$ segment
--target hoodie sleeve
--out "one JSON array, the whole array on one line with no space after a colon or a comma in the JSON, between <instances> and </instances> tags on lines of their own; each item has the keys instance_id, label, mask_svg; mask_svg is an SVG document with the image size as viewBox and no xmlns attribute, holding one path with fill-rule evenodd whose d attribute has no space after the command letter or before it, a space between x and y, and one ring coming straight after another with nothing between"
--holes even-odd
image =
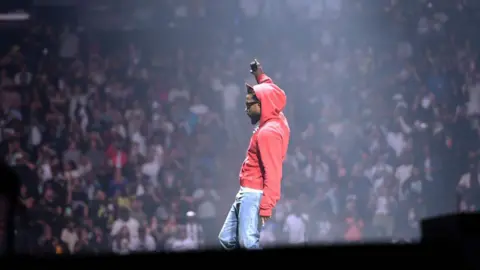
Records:
<instances>
[{"instance_id":1,"label":"hoodie sleeve","mask_svg":"<svg viewBox=\"0 0 480 270\"><path fill-rule=\"evenodd\" d=\"M267 83L273 83L273 80L268 76L264 73L262 71L262 73L256 76L255 77L258 84Z\"/></svg>"},{"instance_id":2,"label":"hoodie sleeve","mask_svg":"<svg viewBox=\"0 0 480 270\"><path fill-rule=\"evenodd\" d=\"M268 217L272 215L272 210L280 198L281 190L282 166L283 161L282 144L282 137L280 133L271 128L265 128L258 134L258 147L260 155L261 163L263 166L263 181L264 179L263 195L260 204L260 216L266 216Z\"/></svg>"}]
</instances>

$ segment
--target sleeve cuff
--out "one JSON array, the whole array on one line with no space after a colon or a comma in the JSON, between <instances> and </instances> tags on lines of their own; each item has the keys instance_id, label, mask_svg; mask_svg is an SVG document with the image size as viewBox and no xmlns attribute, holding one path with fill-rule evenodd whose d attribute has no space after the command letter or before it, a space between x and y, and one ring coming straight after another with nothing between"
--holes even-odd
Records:
<instances>
[{"instance_id":1,"label":"sleeve cuff","mask_svg":"<svg viewBox=\"0 0 480 270\"><path fill-rule=\"evenodd\" d=\"M260 216L265 217L271 217L272 215L272 209L260 209L259 214Z\"/></svg>"}]
</instances>

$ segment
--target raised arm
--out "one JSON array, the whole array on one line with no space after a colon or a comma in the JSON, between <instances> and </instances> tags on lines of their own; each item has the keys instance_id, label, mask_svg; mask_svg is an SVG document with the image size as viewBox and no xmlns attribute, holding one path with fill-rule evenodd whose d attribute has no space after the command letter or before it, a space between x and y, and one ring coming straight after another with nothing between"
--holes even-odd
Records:
<instances>
[{"instance_id":1,"label":"raised arm","mask_svg":"<svg viewBox=\"0 0 480 270\"><path fill-rule=\"evenodd\" d=\"M250 71L252 75L254 75L255 78L258 84L267 83L273 83L273 81L270 77L265 74L261 65L256 58L255 60L250 63L250 67L251 69Z\"/></svg>"}]
</instances>

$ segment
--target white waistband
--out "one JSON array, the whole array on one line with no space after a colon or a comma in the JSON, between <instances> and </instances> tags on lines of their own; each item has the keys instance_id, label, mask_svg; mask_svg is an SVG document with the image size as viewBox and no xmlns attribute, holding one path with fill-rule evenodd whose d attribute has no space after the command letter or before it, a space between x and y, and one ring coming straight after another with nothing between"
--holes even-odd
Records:
<instances>
[{"instance_id":1,"label":"white waistband","mask_svg":"<svg viewBox=\"0 0 480 270\"><path fill-rule=\"evenodd\" d=\"M263 193L263 190L253 189L254 188L242 187L241 185L239 193L240 192L246 192L259 193Z\"/></svg>"}]
</instances>

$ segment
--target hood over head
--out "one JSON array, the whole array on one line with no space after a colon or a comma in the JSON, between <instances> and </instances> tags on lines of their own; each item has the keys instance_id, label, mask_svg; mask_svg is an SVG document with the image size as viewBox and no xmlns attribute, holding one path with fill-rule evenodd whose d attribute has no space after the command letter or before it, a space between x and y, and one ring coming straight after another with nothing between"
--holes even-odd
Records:
<instances>
[{"instance_id":1,"label":"hood over head","mask_svg":"<svg viewBox=\"0 0 480 270\"><path fill-rule=\"evenodd\" d=\"M285 92L276 85L271 83L263 83L252 86L247 84L246 85L248 91L253 91L261 104L261 109L260 126L266 122L271 119L280 117L284 114L282 112L286 104L287 98Z\"/></svg>"}]
</instances>

